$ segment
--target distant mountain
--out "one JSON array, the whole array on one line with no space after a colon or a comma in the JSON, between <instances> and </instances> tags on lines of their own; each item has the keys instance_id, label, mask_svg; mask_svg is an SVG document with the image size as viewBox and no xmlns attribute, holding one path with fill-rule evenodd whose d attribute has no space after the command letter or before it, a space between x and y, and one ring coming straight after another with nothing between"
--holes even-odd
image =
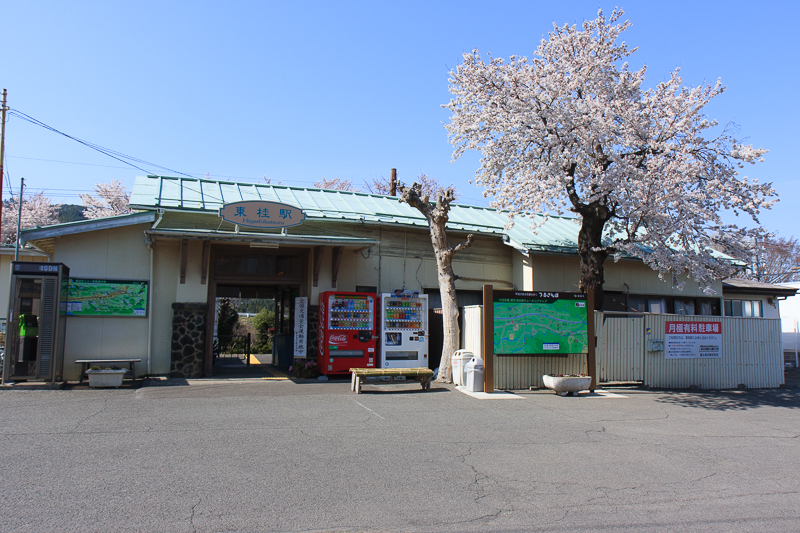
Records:
<instances>
[{"instance_id":1,"label":"distant mountain","mask_svg":"<svg viewBox=\"0 0 800 533\"><path fill-rule=\"evenodd\" d=\"M83 212L84 211L84 207L80 205L70 204L63 204L59 206L58 213L58 223L62 223L78 221L87 219Z\"/></svg>"}]
</instances>

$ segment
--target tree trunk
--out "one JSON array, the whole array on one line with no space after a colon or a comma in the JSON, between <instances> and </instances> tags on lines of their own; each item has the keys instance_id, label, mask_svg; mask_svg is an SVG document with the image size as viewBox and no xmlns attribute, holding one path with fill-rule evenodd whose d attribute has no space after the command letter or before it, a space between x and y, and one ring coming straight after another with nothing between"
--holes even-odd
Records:
<instances>
[{"instance_id":1,"label":"tree trunk","mask_svg":"<svg viewBox=\"0 0 800 533\"><path fill-rule=\"evenodd\" d=\"M580 261L581 275L579 287L581 292L588 294L591 290L594 294L595 310L602 310L604 299L603 285L604 281L604 262L608 256L608 251L602 246L602 237L605 223L608 219L607 210L595 207L582 210L582 221L578 237L578 249Z\"/></svg>"},{"instance_id":2,"label":"tree trunk","mask_svg":"<svg viewBox=\"0 0 800 533\"><path fill-rule=\"evenodd\" d=\"M455 275L452 268L452 253L436 253L437 259L437 269L443 314L443 331L444 335L442 353L439 369L438 382L453 383L451 358L454 352L459 349L460 339L460 334L458 322L458 310L455 286ZM436 235L439 231L434 231L432 225L432 241L436 250L436 242L441 240L444 235Z\"/></svg>"},{"instance_id":3,"label":"tree trunk","mask_svg":"<svg viewBox=\"0 0 800 533\"><path fill-rule=\"evenodd\" d=\"M444 195L440 195L437 204L430 204L427 195L422 196L421 184L415 183L409 188L402 186L398 187L401 193L400 201L407 203L421 212L428 222L431 235L431 239L437 262L437 272L443 311L444 341L437 382L452 383L452 368L451 361L453 353L459 349L460 337L458 323L458 311L455 284L456 277L452 268L452 260L455 253L470 246L473 239L472 234L468 235L467 240L454 247L450 246L445 230L448 218L449 206L454 198L452 189L448 189Z\"/></svg>"}]
</instances>

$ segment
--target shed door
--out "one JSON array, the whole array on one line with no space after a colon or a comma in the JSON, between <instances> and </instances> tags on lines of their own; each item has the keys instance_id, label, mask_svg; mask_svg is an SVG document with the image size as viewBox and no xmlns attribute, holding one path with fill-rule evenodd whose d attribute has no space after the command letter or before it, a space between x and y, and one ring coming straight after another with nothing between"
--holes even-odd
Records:
<instances>
[{"instance_id":1,"label":"shed door","mask_svg":"<svg viewBox=\"0 0 800 533\"><path fill-rule=\"evenodd\" d=\"M613 381L620 381L631 382L644 380L644 322L643 317L617 316L602 314L602 324L598 329L597 355L599 370L599 380L604 382Z\"/></svg>"}]
</instances>

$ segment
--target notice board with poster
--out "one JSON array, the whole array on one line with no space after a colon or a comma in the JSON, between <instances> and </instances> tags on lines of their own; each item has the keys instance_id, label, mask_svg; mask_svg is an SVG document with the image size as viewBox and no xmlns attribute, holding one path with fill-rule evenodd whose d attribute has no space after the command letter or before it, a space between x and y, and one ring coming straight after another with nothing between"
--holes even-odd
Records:
<instances>
[{"instance_id":1,"label":"notice board with poster","mask_svg":"<svg viewBox=\"0 0 800 533\"><path fill-rule=\"evenodd\" d=\"M294 338L294 358L306 358L307 343L308 297L295 297Z\"/></svg>"},{"instance_id":2,"label":"notice board with poster","mask_svg":"<svg viewBox=\"0 0 800 533\"><path fill-rule=\"evenodd\" d=\"M75 316L143 317L147 316L149 285L148 281L81 279L77 278L70 278L68 290L67 314Z\"/></svg>"},{"instance_id":3,"label":"notice board with poster","mask_svg":"<svg viewBox=\"0 0 800 533\"><path fill-rule=\"evenodd\" d=\"M690 321L665 321L665 359L679 359L700 358L704 359L721 358L722 346L722 323L718 321L704 321L700 322Z\"/></svg>"},{"instance_id":4,"label":"notice board with poster","mask_svg":"<svg viewBox=\"0 0 800 533\"><path fill-rule=\"evenodd\" d=\"M523 355L565 356L569 354L588 354L588 310L586 294L580 293L517 291L499 291L493 291L493 309L494 355L500 356Z\"/></svg>"}]
</instances>

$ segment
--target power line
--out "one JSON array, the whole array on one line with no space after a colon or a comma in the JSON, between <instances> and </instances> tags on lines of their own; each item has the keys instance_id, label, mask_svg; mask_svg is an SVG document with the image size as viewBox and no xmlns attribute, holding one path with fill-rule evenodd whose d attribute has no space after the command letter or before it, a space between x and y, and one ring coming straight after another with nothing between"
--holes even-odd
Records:
<instances>
[{"instance_id":1,"label":"power line","mask_svg":"<svg viewBox=\"0 0 800 533\"><path fill-rule=\"evenodd\" d=\"M22 156L6 156L11 158L37 161L69 164L78 165L100 167L107 168L128 169L128 166L119 166L105 165L86 163L68 161L47 159L41 158L26 157Z\"/></svg>"},{"instance_id":2,"label":"power line","mask_svg":"<svg viewBox=\"0 0 800 533\"><path fill-rule=\"evenodd\" d=\"M144 165L189 177L194 177L188 174L165 167L131 156L109 149L88 141L69 135L30 116L20 111L9 108L9 115L23 120L73 140L90 148L104 154L125 164L138 169L143 172L150 173L149 171L132 163L131 161Z\"/></svg>"},{"instance_id":3,"label":"power line","mask_svg":"<svg viewBox=\"0 0 800 533\"><path fill-rule=\"evenodd\" d=\"M6 158L11 158L45 162L49 162L67 164L108 168L125 169L130 168L127 166L103 165L97 164L69 161L57 160L20 156L8 156L7 154ZM232 180L243 180L253 182L259 182L263 178L213 174L205 172L189 172L182 175L190 177L202 179L207 177L214 178L222 178ZM294 180L286 179L287 182L300 183L312 183L317 180Z\"/></svg>"}]
</instances>

